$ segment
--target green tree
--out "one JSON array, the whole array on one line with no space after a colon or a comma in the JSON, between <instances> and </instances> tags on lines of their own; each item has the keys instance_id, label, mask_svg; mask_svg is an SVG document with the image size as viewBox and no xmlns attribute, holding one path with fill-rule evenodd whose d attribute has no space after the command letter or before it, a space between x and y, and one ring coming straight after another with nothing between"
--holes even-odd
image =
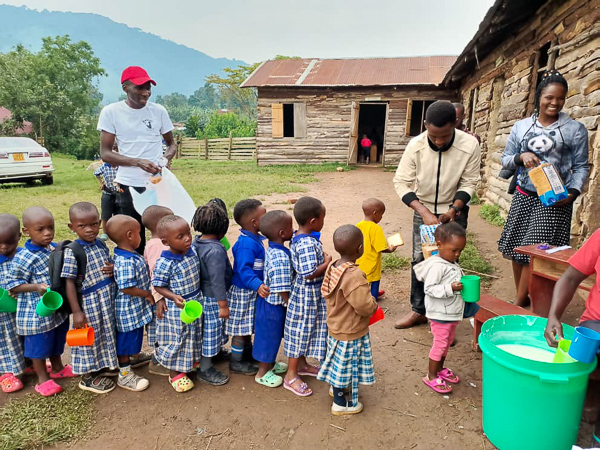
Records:
<instances>
[{"instance_id":1,"label":"green tree","mask_svg":"<svg viewBox=\"0 0 600 450\"><path fill-rule=\"evenodd\" d=\"M60 151L81 156L92 149L82 147L91 145L88 139L81 142L82 136L90 132L91 117L98 115L102 97L94 84L95 78L106 75L90 45L82 41L74 43L67 36L44 37L42 47L37 54L31 53L22 46L17 46L13 51L0 55L0 104L11 110L15 119L20 122L27 120L32 122L36 135L45 137L46 147L52 151ZM98 145L96 132L96 140L94 147Z\"/></svg>"},{"instance_id":2,"label":"green tree","mask_svg":"<svg viewBox=\"0 0 600 450\"><path fill-rule=\"evenodd\" d=\"M205 85L199 88L189 97L188 102L190 106L198 108L207 109L217 109L220 105L219 93L212 84L205 83Z\"/></svg>"},{"instance_id":3,"label":"green tree","mask_svg":"<svg viewBox=\"0 0 600 450\"><path fill-rule=\"evenodd\" d=\"M243 116L255 118L257 106L257 91L253 88L240 88L240 84L247 79L250 74L258 67L259 63L249 65L240 65L236 68L226 68L222 71L227 75L225 76L215 74L211 75L206 78L207 83L216 86L219 91L223 106L225 107L238 109Z\"/></svg>"},{"instance_id":4,"label":"green tree","mask_svg":"<svg viewBox=\"0 0 600 450\"><path fill-rule=\"evenodd\" d=\"M232 132L233 137L251 137L256 135L256 128L257 124L256 120L246 117L241 117L232 112L222 114L215 112L210 118L207 124L196 132L197 139L209 138L207 139L224 138L229 137L229 133Z\"/></svg>"}]
</instances>

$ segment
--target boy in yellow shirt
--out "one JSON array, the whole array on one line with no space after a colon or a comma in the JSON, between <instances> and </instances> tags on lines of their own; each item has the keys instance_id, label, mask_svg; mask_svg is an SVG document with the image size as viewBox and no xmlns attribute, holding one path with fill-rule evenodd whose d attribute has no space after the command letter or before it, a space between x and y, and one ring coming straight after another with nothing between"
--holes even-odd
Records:
<instances>
[{"instance_id":1,"label":"boy in yellow shirt","mask_svg":"<svg viewBox=\"0 0 600 450\"><path fill-rule=\"evenodd\" d=\"M381 200L374 198L369 198L363 202L362 207L364 215L364 219L355 225L362 231L364 242L364 254L356 262L360 269L365 272L371 288L371 295L377 300L384 295L385 291L379 290L382 270L382 253L390 253L396 250L397 246L390 247L387 242L383 229L379 224L385 211L385 205Z\"/></svg>"}]
</instances>

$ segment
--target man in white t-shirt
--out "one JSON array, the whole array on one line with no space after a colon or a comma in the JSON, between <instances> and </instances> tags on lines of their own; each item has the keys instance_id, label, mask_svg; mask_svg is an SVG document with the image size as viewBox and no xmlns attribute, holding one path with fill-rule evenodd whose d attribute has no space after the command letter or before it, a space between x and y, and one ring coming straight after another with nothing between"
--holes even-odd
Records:
<instances>
[{"instance_id":1,"label":"man in white t-shirt","mask_svg":"<svg viewBox=\"0 0 600 450\"><path fill-rule=\"evenodd\" d=\"M172 134L173 126L165 107L148 101L151 95L151 85L157 85L143 68L136 66L130 66L123 71L121 79L122 87L127 96L126 100L110 104L103 108L100 114L97 128L101 133L100 155L103 161L118 168L115 181L121 187L116 199L117 213L134 217L140 224L142 241L137 250L142 255L145 247L145 229L141 222L141 217L134 208L130 191L130 187L141 193L145 190L146 182L174 157L177 147ZM114 153L112 149L115 141L119 149L119 153ZM163 138L168 148L164 154L162 144Z\"/></svg>"}]
</instances>

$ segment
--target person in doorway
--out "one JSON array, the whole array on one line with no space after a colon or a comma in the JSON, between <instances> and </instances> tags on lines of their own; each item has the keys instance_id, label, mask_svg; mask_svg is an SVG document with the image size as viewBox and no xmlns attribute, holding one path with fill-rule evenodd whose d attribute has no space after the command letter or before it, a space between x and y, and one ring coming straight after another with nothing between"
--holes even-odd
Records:
<instances>
[{"instance_id":1,"label":"person in doorway","mask_svg":"<svg viewBox=\"0 0 600 450\"><path fill-rule=\"evenodd\" d=\"M465 109L464 105L461 103L453 103L456 111L457 118L455 128L464 132L476 138L479 144L481 144L481 140L479 136L475 133L470 130L464 123Z\"/></svg>"},{"instance_id":2,"label":"person in doorway","mask_svg":"<svg viewBox=\"0 0 600 450\"><path fill-rule=\"evenodd\" d=\"M129 66L123 72L121 78L122 88L127 96L126 100L108 105L101 110L97 128L101 133L100 155L103 161L118 168L115 180L121 190L116 195L117 213L134 217L140 224L141 243L136 252L143 254L145 246L145 229L141 221L141 215L134 209L130 187L139 192L144 192L146 183L151 176L160 172L161 168L169 163L176 153L177 147L172 134L173 126L166 109L162 106L149 101L151 94L151 85L157 85L143 68L136 66ZM162 139L168 147L163 157ZM116 141L120 153L111 151Z\"/></svg>"},{"instance_id":3,"label":"person in doorway","mask_svg":"<svg viewBox=\"0 0 600 450\"><path fill-rule=\"evenodd\" d=\"M394 178L395 190L404 203L414 210L413 223L413 266L424 260L420 238L420 225L432 225L455 221L466 228L468 216L468 204L480 177L480 148L476 139L463 131L455 129L456 119L456 110L452 103L445 101L436 101L426 110L425 121L426 131L411 140L405 149ZM394 327L401 329L427 323L425 315L425 296L423 282L419 281L412 269L411 274L411 311L397 322Z\"/></svg>"},{"instance_id":4,"label":"person in doorway","mask_svg":"<svg viewBox=\"0 0 600 450\"><path fill-rule=\"evenodd\" d=\"M573 203L581 193L589 174L588 153L588 132L583 124L572 119L562 111L568 90L567 80L558 72L554 70L544 73L535 95L535 112L532 116L517 122L513 126L501 159L503 168L512 171L518 171L516 190L513 195L509 213L497 247L506 259L511 259L517 295L515 305L526 307L529 303L529 257L515 252L515 248L526 245L545 243L556 246L569 245ZM544 206L538 197L536 189L529 177L529 171L543 162L552 163L557 170L568 192L568 198L561 200L550 206Z\"/></svg>"},{"instance_id":5,"label":"person in doorway","mask_svg":"<svg viewBox=\"0 0 600 450\"><path fill-rule=\"evenodd\" d=\"M372 142L365 133L363 137L360 142L362 157L363 157L363 161L365 164L369 164L370 155L370 151L372 143Z\"/></svg>"}]
</instances>

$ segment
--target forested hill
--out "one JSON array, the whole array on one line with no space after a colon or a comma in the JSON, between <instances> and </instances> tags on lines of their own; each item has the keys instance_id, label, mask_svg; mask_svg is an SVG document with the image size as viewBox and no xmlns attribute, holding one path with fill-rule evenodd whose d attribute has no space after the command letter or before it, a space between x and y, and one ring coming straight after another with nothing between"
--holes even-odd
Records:
<instances>
[{"instance_id":1,"label":"forested hill","mask_svg":"<svg viewBox=\"0 0 600 450\"><path fill-rule=\"evenodd\" d=\"M30 10L24 7L0 5L0 52L7 52L19 43L33 51L39 50L42 37L68 34L73 41L83 40L90 44L109 76L100 78L99 87L104 96L104 103L115 100L121 95L120 76L123 69L129 65L142 65L159 84L153 91L157 94L166 94L174 92L190 95L199 87L204 85L204 78L208 75L219 72L224 68L244 64L242 61L211 57L201 52L143 31L137 28L132 28L96 14L73 13Z\"/></svg>"}]
</instances>

